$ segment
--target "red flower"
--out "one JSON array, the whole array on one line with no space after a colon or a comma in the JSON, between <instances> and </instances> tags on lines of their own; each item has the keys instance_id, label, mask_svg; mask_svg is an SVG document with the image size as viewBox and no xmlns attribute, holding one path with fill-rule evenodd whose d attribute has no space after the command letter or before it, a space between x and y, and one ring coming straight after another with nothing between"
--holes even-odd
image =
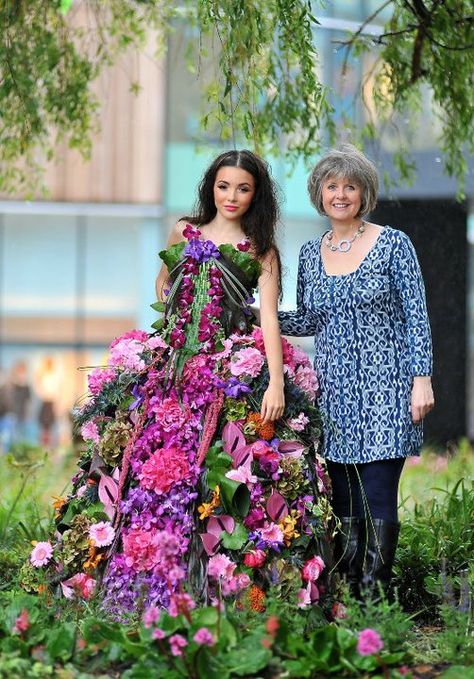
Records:
<instances>
[{"instance_id":1,"label":"red flower","mask_svg":"<svg viewBox=\"0 0 474 679\"><path fill-rule=\"evenodd\" d=\"M249 552L245 554L244 559L244 565L253 568L260 568L265 562L266 558L266 554L262 549L257 549Z\"/></svg>"}]
</instances>

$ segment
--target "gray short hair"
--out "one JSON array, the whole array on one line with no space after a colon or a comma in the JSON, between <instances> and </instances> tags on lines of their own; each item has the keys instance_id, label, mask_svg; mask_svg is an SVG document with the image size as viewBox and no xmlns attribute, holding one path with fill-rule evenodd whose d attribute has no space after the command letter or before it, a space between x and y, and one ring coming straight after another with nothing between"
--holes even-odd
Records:
<instances>
[{"instance_id":1,"label":"gray short hair","mask_svg":"<svg viewBox=\"0 0 474 679\"><path fill-rule=\"evenodd\" d=\"M346 179L362 187L362 197L361 208L358 216L366 216L376 207L379 184L376 166L364 154L351 144L345 143L331 150L316 164L308 179L308 190L311 201L318 212L323 215L325 214L322 202L322 186L329 178Z\"/></svg>"}]
</instances>

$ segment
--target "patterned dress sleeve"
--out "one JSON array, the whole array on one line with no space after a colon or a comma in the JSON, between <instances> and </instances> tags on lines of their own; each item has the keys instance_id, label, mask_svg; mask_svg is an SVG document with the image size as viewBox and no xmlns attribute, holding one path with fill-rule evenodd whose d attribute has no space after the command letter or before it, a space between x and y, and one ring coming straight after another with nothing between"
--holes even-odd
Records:
<instances>
[{"instance_id":1,"label":"patterned dress sleeve","mask_svg":"<svg viewBox=\"0 0 474 679\"><path fill-rule=\"evenodd\" d=\"M299 257L298 273L297 278L297 311L280 311L278 314L279 323L282 334L293 336L313 336L316 332L316 319L313 313L307 307L305 303L305 287L307 283L305 279L305 264L311 256L308 242L301 249Z\"/></svg>"},{"instance_id":2,"label":"patterned dress sleeve","mask_svg":"<svg viewBox=\"0 0 474 679\"><path fill-rule=\"evenodd\" d=\"M394 284L402 306L406 321L406 329L411 359L411 376L430 376L432 372L432 345L431 332L426 303L425 290L421 271L415 250L408 236L401 232L397 232L401 237L397 239L392 259Z\"/></svg>"}]
</instances>

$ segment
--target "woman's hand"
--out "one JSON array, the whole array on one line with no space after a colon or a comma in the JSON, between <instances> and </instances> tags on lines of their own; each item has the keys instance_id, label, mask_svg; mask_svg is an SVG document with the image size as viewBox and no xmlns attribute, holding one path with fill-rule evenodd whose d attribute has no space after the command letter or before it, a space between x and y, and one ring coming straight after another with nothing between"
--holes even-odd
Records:
<instances>
[{"instance_id":1,"label":"woman's hand","mask_svg":"<svg viewBox=\"0 0 474 679\"><path fill-rule=\"evenodd\" d=\"M284 392L284 385L283 381L277 383L271 380L263 397L260 415L264 422L277 420L283 415L285 403Z\"/></svg>"},{"instance_id":2,"label":"woman's hand","mask_svg":"<svg viewBox=\"0 0 474 679\"><path fill-rule=\"evenodd\" d=\"M413 379L411 398L411 411L413 423L416 424L420 423L426 415L434 406L434 396L431 381L431 377L427 376L415 376Z\"/></svg>"}]
</instances>

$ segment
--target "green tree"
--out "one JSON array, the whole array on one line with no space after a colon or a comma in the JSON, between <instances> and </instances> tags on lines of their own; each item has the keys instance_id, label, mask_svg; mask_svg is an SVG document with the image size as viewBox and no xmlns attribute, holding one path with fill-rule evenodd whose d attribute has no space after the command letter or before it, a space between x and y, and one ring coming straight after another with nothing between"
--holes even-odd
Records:
<instances>
[{"instance_id":1,"label":"green tree","mask_svg":"<svg viewBox=\"0 0 474 679\"><path fill-rule=\"evenodd\" d=\"M325 142L336 137L336 124L329 91L318 77L317 25L318 4L302 0L148 0L81 0L5 0L0 6L0 19L3 30L0 45L0 191L26 190L37 182L44 156L51 157L60 138L87 155L90 151L90 139L96 126L99 103L91 86L101 71L129 47L141 48L150 29L156 29L160 49L164 46L168 34L180 22L191 23L200 39L190 42L190 63L198 75L206 70L199 67L206 60L214 65L212 78L202 84L204 110L201 126L217 129L222 140L245 141L260 152L283 151L291 158L314 156ZM446 170L462 183L466 173L466 153L474 153L474 21L472 0L390 0L382 3L340 47L348 53L374 55L371 103L375 115L362 130L361 137L376 137L387 120L397 124L397 116L416 113L427 90L431 92L433 103L441 122L440 147L444 154ZM396 157L402 178L410 174L407 150L411 140L402 136ZM365 26L376 19L383 10L391 15L378 36L366 35ZM78 6L88 15L87 28L76 21ZM365 96L362 82L359 96Z\"/></svg>"}]
</instances>

